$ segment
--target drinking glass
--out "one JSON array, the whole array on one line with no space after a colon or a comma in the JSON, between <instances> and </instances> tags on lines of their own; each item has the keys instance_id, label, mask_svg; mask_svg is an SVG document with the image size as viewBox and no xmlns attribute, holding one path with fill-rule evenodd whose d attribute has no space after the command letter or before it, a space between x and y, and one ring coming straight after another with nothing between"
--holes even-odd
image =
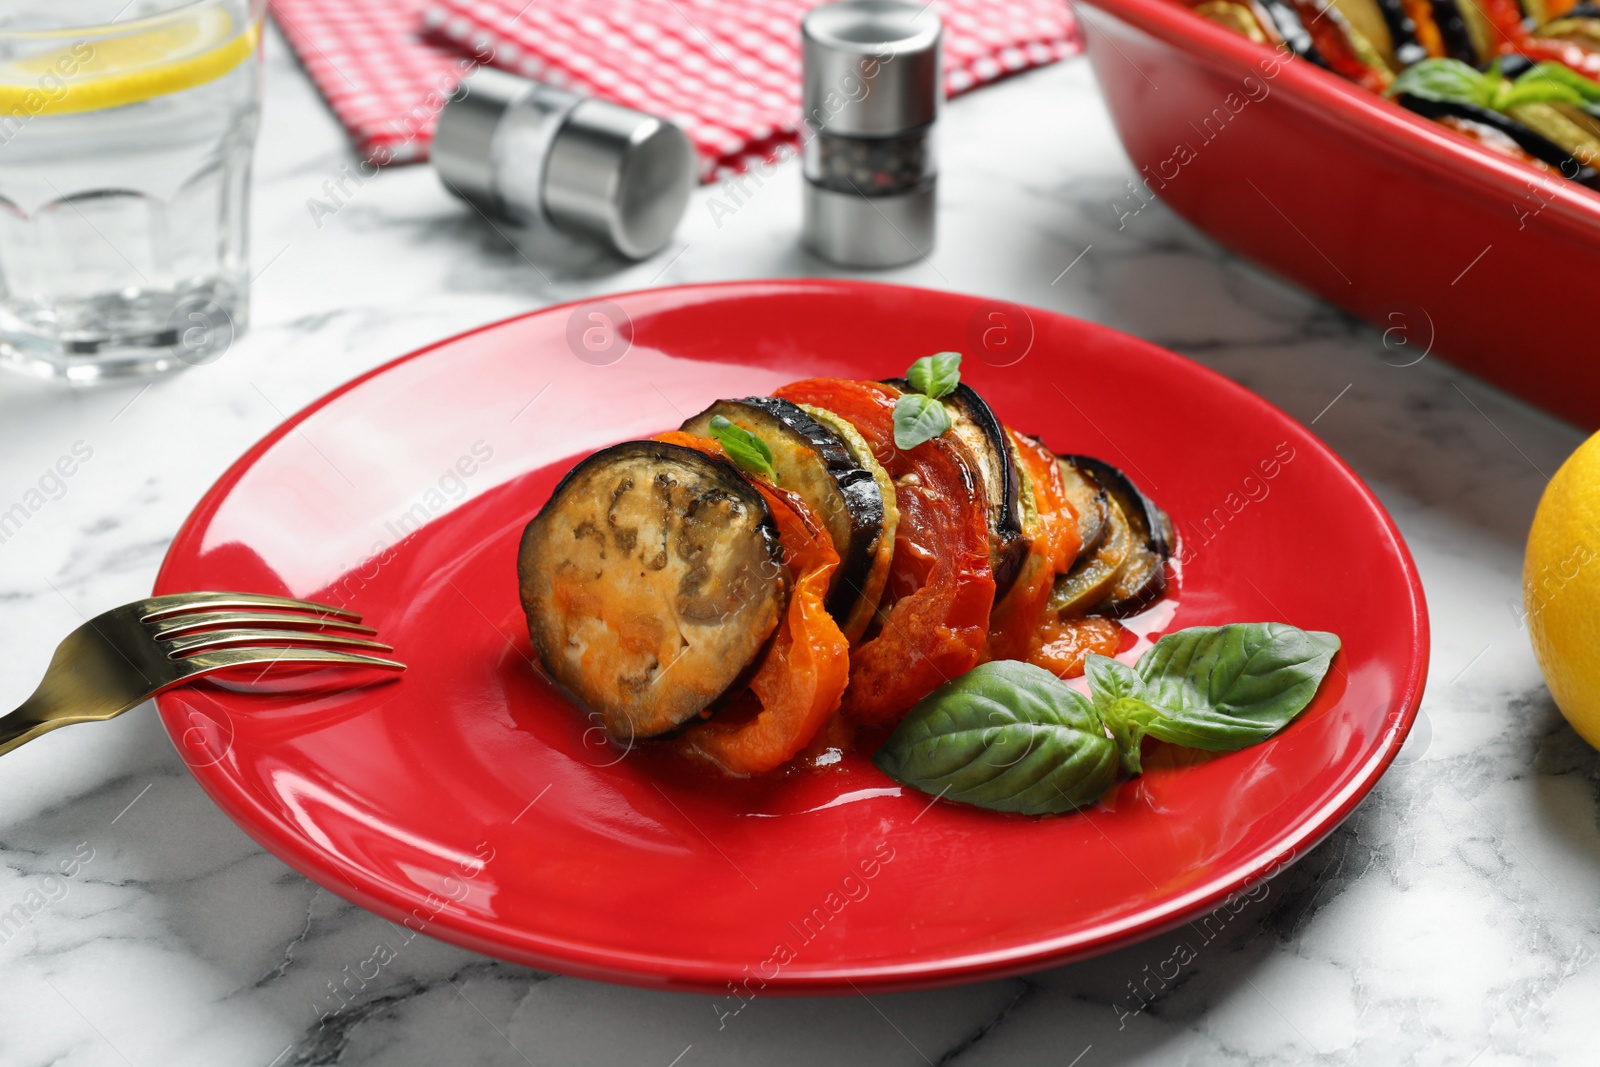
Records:
<instances>
[{"instance_id":1,"label":"drinking glass","mask_svg":"<svg viewBox=\"0 0 1600 1067\"><path fill-rule=\"evenodd\" d=\"M259 112L262 0L9 0L0 6L0 363L32 374L80 383L152 373L214 360L247 324L249 277L247 231L249 171Z\"/></svg>"}]
</instances>

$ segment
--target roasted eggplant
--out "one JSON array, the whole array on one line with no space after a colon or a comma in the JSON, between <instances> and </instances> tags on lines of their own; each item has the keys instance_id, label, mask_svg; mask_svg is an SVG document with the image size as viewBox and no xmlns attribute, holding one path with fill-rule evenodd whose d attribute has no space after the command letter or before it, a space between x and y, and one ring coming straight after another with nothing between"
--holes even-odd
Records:
<instances>
[{"instance_id":1,"label":"roasted eggplant","mask_svg":"<svg viewBox=\"0 0 1600 1067\"><path fill-rule=\"evenodd\" d=\"M709 438L711 419L719 414L760 438L770 448L778 486L799 495L826 527L840 561L830 585L827 609L844 630L865 591L884 538L884 498L874 474L858 461L839 434L790 401L769 397L749 397L735 400L720 400L682 424L683 431Z\"/></svg>"},{"instance_id":2,"label":"roasted eggplant","mask_svg":"<svg viewBox=\"0 0 1600 1067\"><path fill-rule=\"evenodd\" d=\"M1017 470L1010 440L1005 429L990 407L975 390L963 382L941 400L951 417L951 431L971 454L984 486L987 500L990 541L990 561L996 588L996 599L1003 597L1015 580L1028 551L1028 544L1024 535ZM892 379L884 383L901 390L910 389L905 379Z\"/></svg>"},{"instance_id":3,"label":"roasted eggplant","mask_svg":"<svg viewBox=\"0 0 1600 1067\"><path fill-rule=\"evenodd\" d=\"M1420 9L1425 0L1372 0L1389 33L1390 48L1386 56L1397 70L1428 57L1431 53L1419 38L1417 24L1411 13L1413 9Z\"/></svg>"},{"instance_id":4,"label":"roasted eggplant","mask_svg":"<svg viewBox=\"0 0 1600 1067\"><path fill-rule=\"evenodd\" d=\"M1478 60L1476 47L1468 25L1467 17L1463 14L1463 7L1471 4L1472 0L1432 0L1428 5L1428 12L1438 32L1443 56L1475 64Z\"/></svg>"},{"instance_id":5,"label":"roasted eggplant","mask_svg":"<svg viewBox=\"0 0 1600 1067\"><path fill-rule=\"evenodd\" d=\"M520 593L533 643L548 672L596 714L611 737L622 743L666 733L699 715L740 681L761 653L786 607L790 582L772 516L764 499L732 464L681 446L657 442L628 442L597 452L570 471L523 533L518 562Z\"/></svg>"},{"instance_id":6,"label":"roasted eggplant","mask_svg":"<svg viewBox=\"0 0 1600 1067\"><path fill-rule=\"evenodd\" d=\"M1102 569L1087 566L1105 558L1102 552L1058 581L1059 595L1053 593L1052 604L1063 610L1083 610L1119 618L1139 612L1165 589L1165 563L1174 550L1175 535L1170 518L1119 469L1103 461L1087 456L1069 455L1061 458L1066 464L1104 489L1112 505L1108 543L1120 536L1122 525L1127 529L1127 550L1111 577L1105 581ZM1091 599L1091 593L1100 593L1098 599Z\"/></svg>"},{"instance_id":7,"label":"roasted eggplant","mask_svg":"<svg viewBox=\"0 0 1600 1067\"><path fill-rule=\"evenodd\" d=\"M1294 54L1318 66L1328 67L1327 60L1321 55L1303 21L1295 9L1285 0L1261 0L1261 6L1268 16L1273 29Z\"/></svg>"}]
</instances>

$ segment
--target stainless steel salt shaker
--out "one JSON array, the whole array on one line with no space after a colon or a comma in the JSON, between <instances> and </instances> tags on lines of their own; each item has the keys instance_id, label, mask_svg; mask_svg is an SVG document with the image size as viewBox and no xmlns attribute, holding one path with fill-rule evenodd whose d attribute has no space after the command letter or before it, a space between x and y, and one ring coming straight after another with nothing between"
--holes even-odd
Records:
<instances>
[{"instance_id":1,"label":"stainless steel salt shaker","mask_svg":"<svg viewBox=\"0 0 1600 1067\"><path fill-rule=\"evenodd\" d=\"M802 19L804 130L804 242L819 255L845 266L889 267L927 256L934 246L937 171L934 134L943 96L941 53L942 23L930 6L893 0L841 0L814 8Z\"/></svg>"},{"instance_id":2,"label":"stainless steel salt shaker","mask_svg":"<svg viewBox=\"0 0 1600 1067\"><path fill-rule=\"evenodd\" d=\"M484 67L469 76L440 112L430 156L437 172L451 191L488 212L525 222L545 221L558 229L598 239L629 258L642 259L665 247L684 212L697 175L693 148L684 133L670 121Z\"/></svg>"}]
</instances>

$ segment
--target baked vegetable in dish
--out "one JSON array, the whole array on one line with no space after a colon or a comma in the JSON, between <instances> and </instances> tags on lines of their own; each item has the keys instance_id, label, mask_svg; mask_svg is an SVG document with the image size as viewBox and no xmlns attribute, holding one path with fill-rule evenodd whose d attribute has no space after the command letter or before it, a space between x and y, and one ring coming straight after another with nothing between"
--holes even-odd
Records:
<instances>
[{"instance_id":1,"label":"baked vegetable in dish","mask_svg":"<svg viewBox=\"0 0 1600 1067\"><path fill-rule=\"evenodd\" d=\"M874 456L894 480L899 518L894 555L880 607L880 623L852 653L851 683L843 702L843 710L866 724L888 724L942 681L977 664L985 640L995 588L991 564L987 497L974 461L963 442L947 433L905 451L895 445L894 410L899 391L885 384L838 379L810 379L777 389L776 396L825 409L850 422L872 449Z\"/></svg>"},{"instance_id":2,"label":"baked vegetable in dish","mask_svg":"<svg viewBox=\"0 0 1600 1067\"><path fill-rule=\"evenodd\" d=\"M1079 471L1070 463L1057 459L1069 505L1076 516L1079 538L1079 545L1075 561L1079 563L1099 547L1109 526L1109 499L1104 489L1093 479Z\"/></svg>"},{"instance_id":3,"label":"baked vegetable in dish","mask_svg":"<svg viewBox=\"0 0 1600 1067\"><path fill-rule=\"evenodd\" d=\"M710 760L729 773L740 775L760 774L778 767L803 748L837 707L849 678L848 642L825 606L825 598L839 561L824 525L799 495L752 478L749 483L765 498L779 533L784 563L793 577L790 601L776 634L749 683L749 699L744 707L731 707L721 716L689 728L681 741L687 751ZM725 454L717 442L680 432L662 436L673 442L717 456Z\"/></svg>"},{"instance_id":4,"label":"baked vegetable in dish","mask_svg":"<svg viewBox=\"0 0 1600 1067\"><path fill-rule=\"evenodd\" d=\"M562 481L523 534L518 557L519 587L534 647L550 674L599 716L608 734L622 743L663 734L697 716L733 686L773 634L789 598L789 575L782 559L778 530L765 499L733 465L690 448L659 442L629 442L603 450L580 463Z\"/></svg>"},{"instance_id":5,"label":"baked vegetable in dish","mask_svg":"<svg viewBox=\"0 0 1600 1067\"><path fill-rule=\"evenodd\" d=\"M1542 171L1600 189L1600 7L1561 0L1237 0L1207 0L1192 7L1195 13L1240 35L1323 66L1483 146Z\"/></svg>"},{"instance_id":6,"label":"baked vegetable in dish","mask_svg":"<svg viewBox=\"0 0 1600 1067\"><path fill-rule=\"evenodd\" d=\"M754 434L769 447L776 484L798 495L826 527L839 560L828 595L828 609L841 624L847 623L863 597L884 535L884 499L874 475L856 460L836 431L823 425L793 402L771 397L748 397L737 400L720 400L683 423L684 432L709 438L712 420L720 416Z\"/></svg>"},{"instance_id":7,"label":"baked vegetable in dish","mask_svg":"<svg viewBox=\"0 0 1600 1067\"><path fill-rule=\"evenodd\" d=\"M959 375L959 353L921 358L894 383L821 378L791 383L769 396L716 401L676 430L603 450L576 465L529 524L519 552L519 579L533 645L551 675L597 715L611 737L624 746L651 738L734 776L763 775L822 745L849 745L856 732L890 729L927 694L985 661L1030 661L1065 677L1080 674L1091 652L1114 653L1128 633L1114 618L1135 613L1161 594L1173 537L1164 513L1116 468L1089 457L1058 457L1042 440L1012 431Z\"/></svg>"},{"instance_id":8,"label":"baked vegetable in dish","mask_svg":"<svg viewBox=\"0 0 1600 1067\"><path fill-rule=\"evenodd\" d=\"M991 614L985 659L1027 659L1046 617L1056 577L1066 573L1078 556L1081 530L1056 456L1038 440L1008 431L1023 493L1027 555L1012 587L999 597Z\"/></svg>"},{"instance_id":9,"label":"baked vegetable in dish","mask_svg":"<svg viewBox=\"0 0 1600 1067\"><path fill-rule=\"evenodd\" d=\"M1117 506L1129 529L1129 552L1114 575L1102 601L1092 611L1113 617L1133 614L1159 596L1164 586L1164 564L1172 553L1174 536L1170 520L1164 511L1139 490L1121 470L1100 460L1084 456L1066 456L1064 460L1099 484Z\"/></svg>"},{"instance_id":10,"label":"baked vegetable in dish","mask_svg":"<svg viewBox=\"0 0 1600 1067\"><path fill-rule=\"evenodd\" d=\"M965 445L985 488L990 547L990 563L998 595L1004 595L1015 579L1029 548L1023 535L1017 468L1008 433L985 401L965 383L959 383L949 392L937 398L948 413L951 433ZM913 388L906 378L887 380L884 384L903 392Z\"/></svg>"}]
</instances>

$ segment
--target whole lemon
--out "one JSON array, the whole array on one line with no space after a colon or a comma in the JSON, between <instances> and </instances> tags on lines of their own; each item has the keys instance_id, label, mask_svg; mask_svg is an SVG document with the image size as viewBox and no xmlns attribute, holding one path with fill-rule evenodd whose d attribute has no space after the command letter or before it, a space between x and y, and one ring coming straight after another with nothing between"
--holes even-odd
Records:
<instances>
[{"instance_id":1,"label":"whole lemon","mask_svg":"<svg viewBox=\"0 0 1600 1067\"><path fill-rule=\"evenodd\" d=\"M1534 652L1555 703L1577 732L1592 745L1600 749L1600 433L1582 444L1563 464L1547 486L1536 511L1527 546L1523 577L1524 603Z\"/></svg>"}]
</instances>

